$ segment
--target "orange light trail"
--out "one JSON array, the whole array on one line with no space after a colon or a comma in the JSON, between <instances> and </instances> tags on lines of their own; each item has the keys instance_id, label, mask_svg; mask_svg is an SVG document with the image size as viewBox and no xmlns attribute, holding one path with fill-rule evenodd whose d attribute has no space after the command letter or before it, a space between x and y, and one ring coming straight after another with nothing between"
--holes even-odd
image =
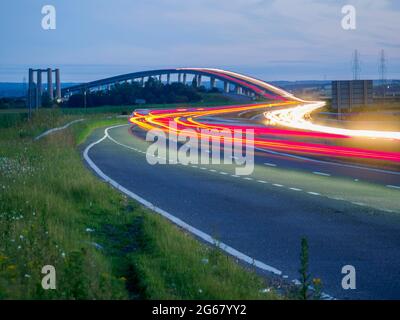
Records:
<instances>
[{"instance_id":1,"label":"orange light trail","mask_svg":"<svg viewBox=\"0 0 400 320\"><path fill-rule=\"evenodd\" d=\"M146 114L135 111L128 121L147 131L157 129L167 132L173 132L179 135L184 129L193 129L197 136L203 128L209 130L206 136L211 137L218 131L227 129L231 131L238 130L253 130L255 137L254 146L258 148L320 156L324 156L361 159L372 159L400 163L400 153L366 149L338 146L319 143L301 142L287 139L292 138L323 139L334 143L335 139L348 139L352 137L366 137L400 139L400 133L362 130L352 130L316 125L305 119L308 114L324 105L324 102L308 102L298 98L287 92L262 81L235 73L216 69L209 69L200 68L189 70L204 71L236 82L257 92L264 97L273 97L279 102L264 104L252 104L205 108L182 108L166 110L154 110ZM263 112L266 118L270 120L272 125L278 125L290 129L273 128L267 127L239 125L215 124L199 121L199 118L210 117L256 110ZM243 143L245 139L231 138L230 141ZM271 136L279 136L280 140L267 138Z\"/></svg>"},{"instance_id":2,"label":"orange light trail","mask_svg":"<svg viewBox=\"0 0 400 320\"><path fill-rule=\"evenodd\" d=\"M196 136L201 129L218 130L222 130L227 129L232 131L236 129L244 130L249 129L253 130L256 134L254 143L255 147L281 151L303 153L301 154L322 155L336 157L345 157L371 159L393 162L400 162L400 153L396 152L386 152L374 150L333 146L323 144L309 143L285 140L276 140L266 139L261 136L266 135L297 136L306 136L316 138L349 138L346 136L314 133L299 131L273 129L250 126L213 125L202 122L195 121L194 118L250 110L261 109L275 106L278 104L269 104L267 105L251 105L236 107L222 107L205 110L188 109L188 111L160 110L151 112L147 115L136 113L130 118L130 122L137 125L145 130L159 129L165 132L173 132L179 135L184 129L193 129L197 131ZM236 138L230 138L230 142L244 142L245 137L241 141ZM213 137L212 130L206 137ZM172 127L171 123L175 124Z\"/></svg>"}]
</instances>

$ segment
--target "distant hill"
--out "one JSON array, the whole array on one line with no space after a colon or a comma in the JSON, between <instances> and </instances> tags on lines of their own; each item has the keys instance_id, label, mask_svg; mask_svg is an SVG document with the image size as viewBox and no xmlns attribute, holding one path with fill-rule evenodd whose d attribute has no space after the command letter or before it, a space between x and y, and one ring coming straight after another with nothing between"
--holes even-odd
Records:
<instances>
[{"instance_id":1,"label":"distant hill","mask_svg":"<svg viewBox=\"0 0 400 320\"><path fill-rule=\"evenodd\" d=\"M18 98L21 97L25 97L27 92L28 87L28 83L18 83L0 82L0 98L6 97L9 98L14 97ZM66 87L71 86L76 84L78 83L62 83L61 85L62 87Z\"/></svg>"}]
</instances>

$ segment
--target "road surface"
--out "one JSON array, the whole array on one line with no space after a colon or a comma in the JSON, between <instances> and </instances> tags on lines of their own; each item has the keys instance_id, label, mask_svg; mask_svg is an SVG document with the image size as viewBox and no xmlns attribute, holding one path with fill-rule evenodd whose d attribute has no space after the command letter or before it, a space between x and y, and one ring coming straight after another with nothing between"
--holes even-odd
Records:
<instances>
[{"instance_id":1,"label":"road surface","mask_svg":"<svg viewBox=\"0 0 400 320\"><path fill-rule=\"evenodd\" d=\"M268 153L259 150L255 158L256 166L251 176L235 176L234 165L151 165L145 160L148 143L143 140L144 131L128 125L108 130L110 136L88 149L88 156L102 172L125 188L154 204L190 225L212 236L243 253L278 269L290 280L298 278L300 242L302 237L308 238L310 249L310 270L313 276L322 278L325 292L339 299L400 299L400 187L400 175L396 172L373 170L357 166L336 164L274 152ZM342 268L346 265L352 265L356 268L357 289L345 291L341 288ZM96 141L104 136L104 128L93 133L86 145Z\"/></svg>"}]
</instances>

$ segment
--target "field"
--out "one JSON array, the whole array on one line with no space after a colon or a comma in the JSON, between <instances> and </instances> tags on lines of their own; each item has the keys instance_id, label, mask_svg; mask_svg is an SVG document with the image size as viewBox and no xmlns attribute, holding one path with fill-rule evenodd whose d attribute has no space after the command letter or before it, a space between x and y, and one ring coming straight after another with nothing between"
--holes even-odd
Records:
<instances>
[{"instance_id":1,"label":"field","mask_svg":"<svg viewBox=\"0 0 400 320\"><path fill-rule=\"evenodd\" d=\"M95 128L126 122L126 119L116 118L108 114L84 115L86 121L75 124L68 129L34 142L33 138L45 130L68 122L83 115L67 115L58 110L47 110L36 113L31 121L13 114L14 118L0 119L0 299L282 299L283 295L277 294L270 282L243 267L216 249L203 244L157 215L125 197L97 178L85 167L78 148ZM44 290L40 284L43 276L41 272L43 265L54 265L57 275L57 290Z\"/></svg>"}]
</instances>

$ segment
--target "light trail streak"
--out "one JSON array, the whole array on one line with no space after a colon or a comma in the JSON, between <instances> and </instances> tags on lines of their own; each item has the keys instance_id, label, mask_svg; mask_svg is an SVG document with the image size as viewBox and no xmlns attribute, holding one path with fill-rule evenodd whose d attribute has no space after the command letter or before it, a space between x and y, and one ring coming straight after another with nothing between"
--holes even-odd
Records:
<instances>
[{"instance_id":1,"label":"light trail streak","mask_svg":"<svg viewBox=\"0 0 400 320\"><path fill-rule=\"evenodd\" d=\"M154 110L145 114L145 112L134 112L129 121L147 131L157 129L167 132L173 132L178 135L184 130L187 135L187 129L193 129L197 138L209 138L215 136L217 131L226 130L234 131L240 129L244 132L248 129L253 130L255 135L254 145L258 148L311 155L361 159L369 159L400 163L400 152L393 152L338 146L321 143L300 142L295 140L288 140L287 138L323 139L330 143L336 141L333 139L348 139L352 137L363 137L393 139L400 140L400 132L361 130L354 130L324 126L314 124L307 120L307 116L315 110L324 106L325 102L308 102L295 97L290 93L259 80L231 72L215 69L197 68L199 69L177 69L181 70L191 70L204 71L235 82L258 92L265 97L278 97L275 103L263 104L254 104L205 108L182 108L166 110ZM270 109L263 114L272 124L290 128L286 129L265 127L219 124L217 125L198 120L205 117L219 116L225 114ZM244 138L231 137L228 141L235 143L243 143ZM267 138L271 136L275 137L280 136L279 140ZM199 131L203 129L208 129L207 134ZM267 93L263 90L268 90L274 94ZM276 106L281 109L275 110Z\"/></svg>"},{"instance_id":2,"label":"light trail streak","mask_svg":"<svg viewBox=\"0 0 400 320\"><path fill-rule=\"evenodd\" d=\"M314 111L326 105L325 102L311 102L306 104L290 108L280 110L268 111L264 113L265 117L273 124L297 129L302 130L306 130L316 132L320 132L332 134L344 135L352 137L375 138L382 138L387 139L400 140L400 132L367 130L358 130L327 126L315 124L308 120L307 117Z\"/></svg>"}]
</instances>

